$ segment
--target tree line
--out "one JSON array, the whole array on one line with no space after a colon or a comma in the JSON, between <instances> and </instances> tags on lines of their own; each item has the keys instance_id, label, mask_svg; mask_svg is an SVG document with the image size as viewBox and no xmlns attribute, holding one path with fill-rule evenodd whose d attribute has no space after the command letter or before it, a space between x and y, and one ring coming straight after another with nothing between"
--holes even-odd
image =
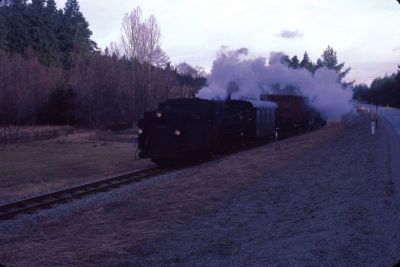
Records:
<instances>
[{"instance_id":1,"label":"tree line","mask_svg":"<svg viewBox=\"0 0 400 267\"><path fill-rule=\"evenodd\" d=\"M371 104L378 105L395 107L400 108L400 66L398 66L397 72L390 75L386 75L382 77L375 78L372 82L370 86L363 84L359 84L354 87L354 91L353 98L359 101L364 102Z\"/></svg>"},{"instance_id":2,"label":"tree line","mask_svg":"<svg viewBox=\"0 0 400 267\"><path fill-rule=\"evenodd\" d=\"M92 38L88 23L82 14L77 0L67 0L63 9L57 9L54 0L7 0L0 3L0 124L6 127L10 125L68 124L97 128L120 123L131 124L139 118L144 111L152 109L160 102L170 97L191 97L205 84L204 72L185 63L173 66L169 63L169 59L160 46L161 31L154 16L143 18L139 7L126 14L122 24L121 41L111 44L104 51L100 51Z\"/></svg>"},{"instance_id":3,"label":"tree line","mask_svg":"<svg viewBox=\"0 0 400 267\"><path fill-rule=\"evenodd\" d=\"M320 68L325 67L336 72L338 77L338 82L342 84L344 88L345 87L351 85L355 82L345 82L344 79L346 75L350 72L351 68L344 68L345 62L339 63L337 56L337 52L329 45L322 53L315 63L311 60L307 52L304 53L302 60L299 60L299 57L296 55L292 57L285 55L282 58L282 63L286 64L290 68L298 69L301 68L305 69L313 74Z\"/></svg>"},{"instance_id":4,"label":"tree line","mask_svg":"<svg viewBox=\"0 0 400 267\"><path fill-rule=\"evenodd\" d=\"M320 57L315 63L311 61L307 52L305 52L301 60L296 56L291 57L284 55L282 59L282 62L291 68L303 68L307 70L311 73L315 73L320 67L326 67L337 72L338 76L338 80L344 87L351 86L353 90L353 99L358 101L376 105L388 106L400 108L400 65L398 66L398 70L390 75L386 75L383 77L378 77L373 80L370 86L363 83L354 85L354 81L350 82L345 82L344 79L351 69L344 67L344 62L339 63L336 52L332 47L328 46L323 52Z\"/></svg>"},{"instance_id":5,"label":"tree line","mask_svg":"<svg viewBox=\"0 0 400 267\"><path fill-rule=\"evenodd\" d=\"M172 97L194 97L199 89L206 83L204 70L182 63L175 66L171 65L168 57L161 47L161 30L154 15L144 18L139 7L126 14L122 22L120 40L109 45L103 52L91 38L92 33L86 20L80 10L78 0L67 0L63 9L58 9L54 0L2 0L0 4L0 124L6 127L10 125L67 124L98 128L120 123L133 124L145 111L154 109L160 102ZM400 107L400 67L397 73L374 80L370 87L362 84L354 86L354 98L366 102ZM337 71L339 83L345 87L353 84L343 81L350 69L338 61L336 51L328 45L316 62L312 62L306 51L302 57L283 55L282 62L291 68L303 68L314 74L321 66Z\"/></svg>"},{"instance_id":6,"label":"tree line","mask_svg":"<svg viewBox=\"0 0 400 267\"><path fill-rule=\"evenodd\" d=\"M92 55L98 51L96 43L90 39L91 33L88 23L80 11L77 0L68 0L63 9L57 9L56 4L54 0L33 0L29 3L25 0L9 0L0 6L0 47L3 56L6 54L16 54L23 55L27 53L34 53L41 63L47 66L62 65L66 68L70 68L78 64L80 58Z\"/></svg>"}]
</instances>

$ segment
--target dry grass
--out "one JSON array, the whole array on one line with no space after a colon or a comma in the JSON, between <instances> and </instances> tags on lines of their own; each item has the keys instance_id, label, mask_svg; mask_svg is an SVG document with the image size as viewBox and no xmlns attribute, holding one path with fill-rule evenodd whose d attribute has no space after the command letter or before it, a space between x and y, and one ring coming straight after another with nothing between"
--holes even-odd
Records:
<instances>
[{"instance_id":1,"label":"dry grass","mask_svg":"<svg viewBox=\"0 0 400 267\"><path fill-rule=\"evenodd\" d=\"M129 142L119 142L109 138L109 141L98 140L96 132L83 132L60 137L50 140L16 144L0 145L0 202L36 194L95 179L152 165L149 161L141 160L135 160L136 143L132 142L132 136Z\"/></svg>"},{"instance_id":2,"label":"dry grass","mask_svg":"<svg viewBox=\"0 0 400 267\"><path fill-rule=\"evenodd\" d=\"M72 127L68 126L21 126L17 127L15 126L11 126L7 127L3 126L4 127L0 127L0 143L6 143L8 144L21 142L41 140L55 138L59 136L62 136L78 131Z\"/></svg>"},{"instance_id":3,"label":"dry grass","mask_svg":"<svg viewBox=\"0 0 400 267\"><path fill-rule=\"evenodd\" d=\"M8 129L6 130L12 132L29 133L33 134L36 133L48 131L61 131L63 130L74 129L70 126L21 126L15 127L17 126L12 126L6 127L2 126L3 130L4 128Z\"/></svg>"},{"instance_id":4,"label":"dry grass","mask_svg":"<svg viewBox=\"0 0 400 267\"><path fill-rule=\"evenodd\" d=\"M346 128L340 124L330 125L316 132L282 141L280 150L276 150L274 145L265 146L225 157L219 160L188 169L178 174L132 186L135 192L118 201L110 201L95 210L78 212L60 221L51 220L32 227L31 231L5 235L0 243L5 249L0 254L7 262L16 266L34 265L41 266L90 266L183 265L222 266L231 265L280 266L317 265L364 266L368 257L376 263L388 262L394 250L386 245L386 237L393 241L393 231L390 221L396 214L381 184L385 177L385 170L380 161L386 151L375 151L381 144L366 132L362 121L353 128ZM10 255L7 250L16 252ZM390 266L384 264L374 266Z\"/></svg>"},{"instance_id":5,"label":"dry grass","mask_svg":"<svg viewBox=\"0 0 400 267\"><path fill-rule=\"evenodd\" d=\"M62 222L50 222L39 229L45 229L43 235L37 235L20 237L18 244L20 251L28 251L37 250L32 245L32 239L46 241L36 245L46 251L40 253L42 257L33 261L34 264L51 266L49 265L62 262L70 264L95 266L100 262L105 266L113 266L118 264L112 260L110 262L102 260L116 259L126 254L143 259L151 256L159 248L153 247L165 235L183 236L188 235L200 239L207 233L202 233L195 229L189 229L185 232L176 231L176 227L184 226L193 218L210 213L216 210L228 200L258 181L265 176L266 170L278 169L283 168L305 153L317 147L338 135L341 130L341 126L331 126L316 132L281 142L281 150L275 150L275 146L270 145L228 156L220 160L189 169L175 179L165 179L142 189L131 195L124 201L111 203L95 210L86 212ZM212 243L211 250L216 252L220 256L236 255L241 252L240 244L235 243L229 238L223 237ZM18 261L21 266L31 261L32 257L27 257ZM173 261L179 262L182 258L176 257ZM151 241L156 241L153 245L146 245Z\"/></svg>"}]
</instances>

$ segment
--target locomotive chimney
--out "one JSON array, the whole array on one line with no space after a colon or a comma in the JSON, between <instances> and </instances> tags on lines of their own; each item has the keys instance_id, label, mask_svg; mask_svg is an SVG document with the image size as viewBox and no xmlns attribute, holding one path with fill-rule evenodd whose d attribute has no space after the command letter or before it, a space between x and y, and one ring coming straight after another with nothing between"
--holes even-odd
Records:
<instances>
[{"instance_id":1,"label":"locomotive chimney","mask_svg":"<svg viewBox=\"0 0 400 267\"><path fill-rule=\"evenodd\" d=\"M230 81L227 87L227 101L231 100L232 93L239 91L239 89L238 85L234 82Z\"/></svg>"}]
</instances>

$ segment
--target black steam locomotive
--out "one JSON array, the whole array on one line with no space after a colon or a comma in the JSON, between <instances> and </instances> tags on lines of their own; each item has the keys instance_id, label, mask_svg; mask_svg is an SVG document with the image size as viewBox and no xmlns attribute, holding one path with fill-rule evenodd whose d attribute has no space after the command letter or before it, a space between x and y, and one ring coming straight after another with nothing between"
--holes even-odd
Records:
<instances>
[{"instance_id":1,"label":"black steam locomotive","mask_svg":"<svg viewBox=\"0 0 400 267\"><path fill-rule=\"evenodd\" d=\"M275 115L278 107L277 103L266 101L240 100L214 101L199 99L170 99L160 104L158 110L151 112L146 112L138 124L138 146L140 158L150 158L159 165L168 165L185 160L200 158L227 151L235 147L248 144L260 139L272 136L275 131Z\"/></svg>"},{"instance_id":2,"label":"black steam locomotive","mask_svg":"<svg viewBox=\"0 0 400 267\"><path fill-rule=\"evenodd\" d=\"M223 153L237 147L246 145L273 136L276 130L300 132L305 129L314 128L326 124L319 112L307 105L305 97L290 95L262 95L261 101L247 100L236 100L214 101L199 99L170 99L160 104L158 110L151 112L146 112L138 124L139 128L138 146L140 158L150 158L159 165L168 165L198 158L204 158L216 154Z\"/></svg>"}]
</instances>

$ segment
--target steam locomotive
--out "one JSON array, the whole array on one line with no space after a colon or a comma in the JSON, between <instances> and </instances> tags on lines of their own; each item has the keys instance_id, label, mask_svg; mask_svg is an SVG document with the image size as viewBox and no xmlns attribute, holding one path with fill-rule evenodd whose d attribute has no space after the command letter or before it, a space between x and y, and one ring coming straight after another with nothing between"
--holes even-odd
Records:
<instances>
[{"instance_id":1,"label":"steam locomotive","mask_svg":"<svg viewBox=\"0 0 400 267\"><path fill-rule=\"evenodd\" d=\"M246 145L273 136L277 126L287 129L299 127L307 127L310 121L308 109L303 98L298 96L274 96L270 98L266 96L263 101L247 100L237 100L215 101L200 99L171 99L159 104L157 111L146 112L143 118L138 121L138 146L140 158L149 158L158 165L170 165L178 162L202 158L225 152L233 148Z\"/></svg>"}]
</instances>

